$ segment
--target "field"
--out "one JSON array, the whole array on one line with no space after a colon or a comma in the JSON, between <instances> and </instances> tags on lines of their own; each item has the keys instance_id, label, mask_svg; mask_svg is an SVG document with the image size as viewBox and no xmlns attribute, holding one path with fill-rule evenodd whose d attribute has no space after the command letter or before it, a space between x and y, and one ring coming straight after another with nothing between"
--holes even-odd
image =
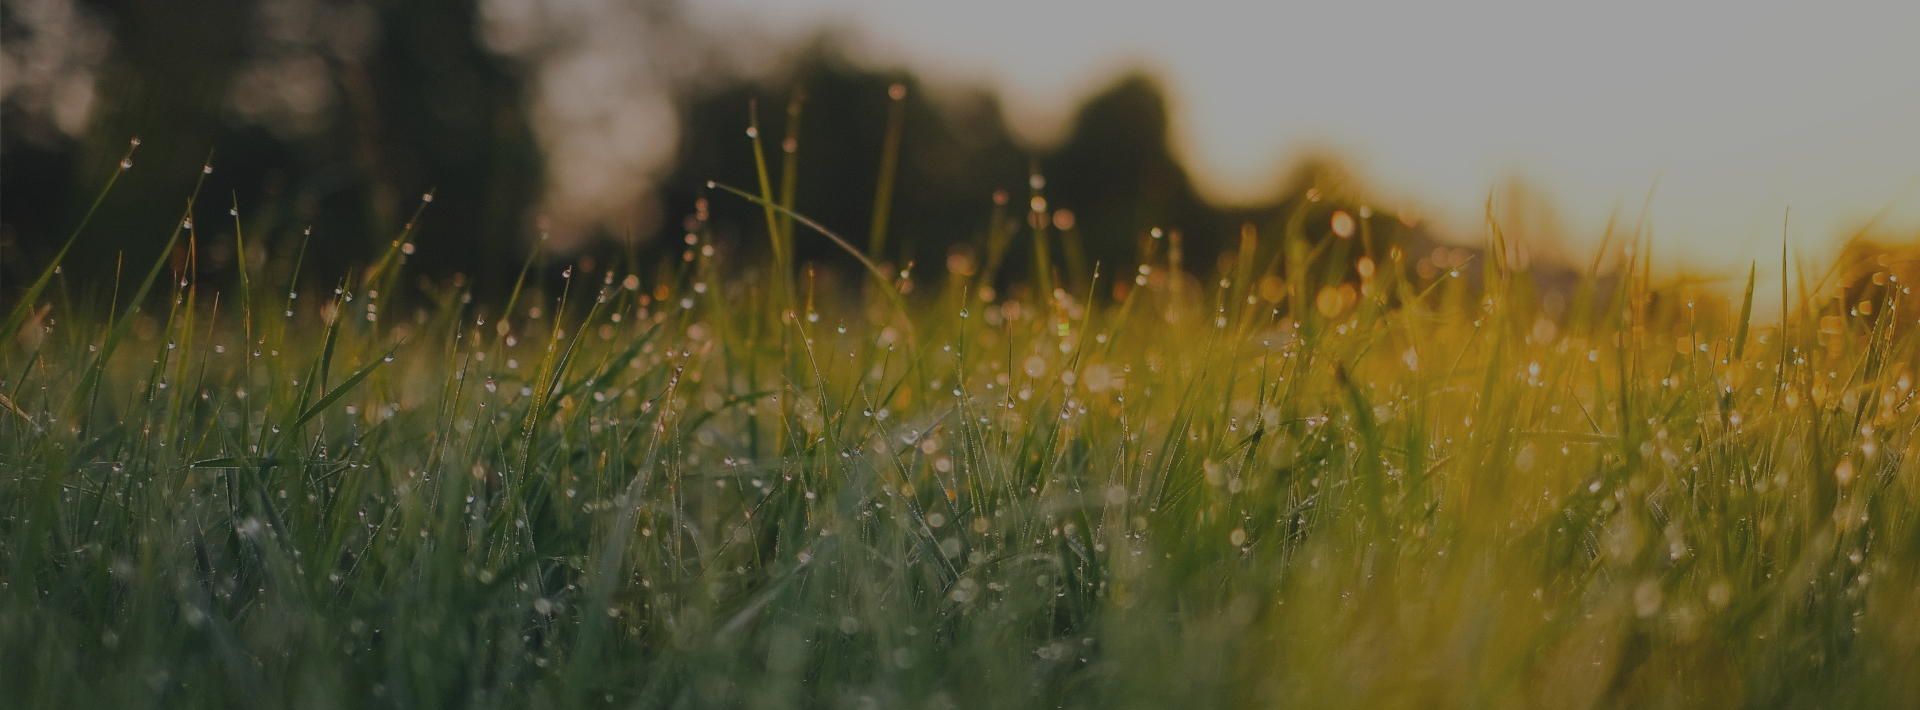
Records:
<instances>
[{"instance_id":1,"label":"field","mask_svg":"<svg viewBox=\"0 0 1920 710\"><path fill-rule=\"evenodd\" d=\"M1900 274L1869 266L1794 285L1779 322L1754 322L1753 283L1717 289L1650 278L1640 237L1620 234L1563 303L1549 305L1495 228L1477 256L1417 273L1417 255L1369 242L1367 219L1315 202L1274 234L1252 235L1226 274L1184 265L1174 239L1143 237L1141 264L1107 265L1097 280L997 272L1010 252L1049 264L1047 221L992 233L980 249L906 273L866 263L836 279L793 262L794 241L829 239L771 201L715 187L703 208L765 217L761 243L717 249L703 220L659 263L563 264L538 254L504 305L469 298L471 283L410 275L405 230L382 260L338 279L338 291L297 292L301 250L282 250L215 282L168 261L125 267L137 289L75 294L51 264L36 284L12 284L0 378L0 687L9 707L1039 707L1891 707L1920 699L1920 463L1913 454L1915 332ZM186 220L163 232L180 248L207 239Z\"/></svg>"}]
</instances>

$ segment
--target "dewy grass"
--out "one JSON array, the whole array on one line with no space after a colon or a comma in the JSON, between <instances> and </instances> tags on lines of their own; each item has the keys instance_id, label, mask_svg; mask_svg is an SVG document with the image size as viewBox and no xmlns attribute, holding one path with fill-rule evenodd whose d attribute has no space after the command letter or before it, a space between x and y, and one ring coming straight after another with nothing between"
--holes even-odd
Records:
<instances>
[{"instance_id":1,"label":"dewy grass","mask_svg":"<svg viewBox=\"0 0 1920 710\"><path fill-rule=\"evenodd\" d=\"M243 283L208 283L157 264L156 307L93 323L80 314L28 318L0 360L0 694L8 707L1512 707L1893 706L1920 697L1920 462L1913 456L1915 343L1904 282L1883 272L1866 296L1811 301L1776 325L1749 324L1752 300L1651 284L1633 262L1585 283L1561 319L1542 313L1526 278L1495 258L1483 287L1451 273L1421 280L1396 250L1371 252L1355 283L1307 262L1379 247L1307 244L1298 217L1257 262L1205 287L1168 268L1179 247L1157 238L1118 298L1107 280L983 301L973 260L958 257L905 300L829 303L813 282L716 252L704 221L664 268L572 269L551 293L523 279L506 314L469 301L464 283L419 283L404 275L408 237L333 292L289 294L296 253L275 254ZM780 212L717 193L711 210Z\"/></svg>"}]
</instances>

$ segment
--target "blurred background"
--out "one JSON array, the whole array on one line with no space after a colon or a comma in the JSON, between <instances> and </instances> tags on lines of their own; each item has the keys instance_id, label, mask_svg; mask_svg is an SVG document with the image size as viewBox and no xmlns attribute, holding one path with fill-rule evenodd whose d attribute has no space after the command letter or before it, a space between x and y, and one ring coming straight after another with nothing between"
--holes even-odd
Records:
<instances>
[{"instance_id":1,"label":"blurred background","mask_svg":"<svg viewBox=\"0 0 1920 710\"><path fill-rule=\"evenodd\" d=\"M1068 270L1131 269L1148 229L1181 230L1188 270L1206 278L1248 228L1271 235L1290 208L1314 195L1310 234L1325 235L1331 211L1367 208L1369 233L1444 268L1483 240L1486 203L1543 263L1588 263L1610 220L1617 231L1648 225L1660 267L1709 279L1740 275L1754 258L1776 278L1783 232L1809 263L1827 264L1849 236L1910 243L1920 231L1920 44L1909 36L1920 14L1913 3L1764 7L1631 1L1559 10L1486 0L1444 4L1139 3L877 0L416 0L0 0L0 278L20 284L64 241L134 135L144 144L68 262L75 278L151 263L208 157L215 168L199 198L203 274L235 265L232 230L274 254L308 243L305 273L325 285L387 244L428 189L437 197L421 224L414 266L430 275L472 274L483 289L504 289L536 240L562 255L670 253L707 180L756 186L748 124L754 115L776 172L790 147L797 169L796 209L864 245L891 121L900 122L898 165L883 257L897 264L941 264L982 244L998 209L1022 219L1038 173ZM712 207L724 248L753 252L765 236L755 208L719 198ZM845 264L804 234L802 258Z\"/></svg>"}]
</instances>

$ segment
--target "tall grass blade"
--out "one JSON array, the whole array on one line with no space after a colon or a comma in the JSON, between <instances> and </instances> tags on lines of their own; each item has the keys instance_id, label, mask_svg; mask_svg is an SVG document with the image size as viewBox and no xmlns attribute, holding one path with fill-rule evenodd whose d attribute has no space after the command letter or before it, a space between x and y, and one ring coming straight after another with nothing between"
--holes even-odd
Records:
<instances>
[{"instance_id":1,"label":"tall grass blade","mask_svg":"<svg viewBox=\"0 0 1920 710\"><path fill-rule=\"evenodd\" d=\"M879 260L883 258L888 230L893 192L905 115L907 90L904 84L895 83L889 89L890 104L870 223L870 237L867 255L870 259Z\"/></svg>"},{"instance_id":2,"label":"tall grass blade","mask_svg":"<svg viewBox=\"0 0 1920 710\"><path fill-rule=\"evenodd\" d=\"M139 145L139 139L135 138L109 178L69 237L44 268L39 276L10 311L4 325L0 325L0 341L12 340L32 312L39 297L60 267L62 261L106 198L121 175L130 168L132 155Z\"/></svg>"},{"instance_id":3,"label":"tall grass blade","mask_svg":"<svg viewBox=\"0 0 1920 710\"><path fill-rule=\"evenodd\" d=\"M1749 277L1745 287L1738 328L1734 338L1734 348L1733 359L1740 362L1744 357L1744 353L1749 335L1753 309L1753 302L1757 273L1757 262L1750 265ZM1786 318L1783 312L1782 319Z\"/></svg>"}]
</instances>

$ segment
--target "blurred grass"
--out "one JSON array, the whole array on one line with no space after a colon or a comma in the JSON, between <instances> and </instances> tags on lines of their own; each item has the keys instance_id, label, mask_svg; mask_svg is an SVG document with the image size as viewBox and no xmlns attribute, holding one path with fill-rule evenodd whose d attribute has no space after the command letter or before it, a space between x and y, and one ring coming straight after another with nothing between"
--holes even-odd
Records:
<instances>
[{"instance_id":1,"label":"blurred grass","mask_svg":"<svg viewBox=\"0 0 1920 710\"><path fill-rule=\"evenodd\" d=\"M157 298L113 293L109 318L21 301L0 370L0 684L12 707L1269 707L1890 707L1920 698L1920 568L1909 295L1897 273L1876 270L1866 291L1817 286L1777 324L1751 324L1751 279L1743 305L1696 285L1651 283L1641 261L1594 268L1563 315L1546 313L1495 228L1482 285L1445 271L1421 278L1398 250L1371 243L1368 212L1316 243L1297 217L1266 238L1245 231L1242 261L1199 279L1185 273L1177 232L1147 238L1144 264L1114 265L1082 294L1040 272L986 300L1002 252L1064 249L1043 215L989 239L985 269L965 255L897 277L874 269L864 304L791 268L792 242L819 239L778 200L762 158L759 206L717 192L667 262L571 270L547 293L523 272L504 311L471 299L472 283L409 280L413 222L374 267L350 273L333 293L290 290L302 253L269 254L270 268L209 284L164 262L141 266ZM716 210L765 212L773 261L714 250L708 216ZM203 248L189 219L168 237Z\"/></svg>"}]
</instances>

